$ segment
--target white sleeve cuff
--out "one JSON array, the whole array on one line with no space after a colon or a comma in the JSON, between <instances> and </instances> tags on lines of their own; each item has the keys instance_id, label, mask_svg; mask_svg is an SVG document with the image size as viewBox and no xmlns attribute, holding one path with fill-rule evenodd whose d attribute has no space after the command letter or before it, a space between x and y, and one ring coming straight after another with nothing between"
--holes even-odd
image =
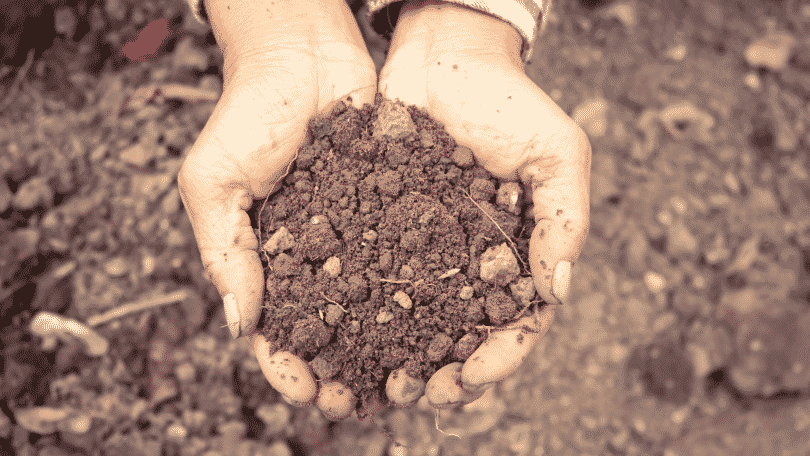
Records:
<instances>
[{"instance_id":1,"label":"white sleeve cuff","mask_svg":"<svg viewBox=\"0 0 810 456\"><path fill-rule=\"evenodd\" d=\"M478 10L505 21L514 27L523 39L523 45L521 56L524 62L530 58L536 38L541 32L551 5L551 0L443 0ZM402 7L402 0L368 0L369 12L369 19L375 31L386 38L391 38L397 17L392 17L390 5L397 10Z\"/></svg>"}]
</instances>

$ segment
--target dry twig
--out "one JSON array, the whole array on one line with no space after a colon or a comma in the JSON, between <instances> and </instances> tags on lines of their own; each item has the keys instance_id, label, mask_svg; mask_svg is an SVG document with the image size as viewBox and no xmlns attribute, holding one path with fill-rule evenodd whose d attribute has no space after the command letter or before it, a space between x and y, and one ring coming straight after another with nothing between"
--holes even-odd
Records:
<instances>
[{"instance_id":1,"label":"dry twig","mask_svg":"<svg viewBox=\"0 0 810 456\"><path fill-rule=\"evenodd\" d=\"M522 265L524 270L528 270L527 265L523 261L514 242L494 219L494 218L487 213L466 191L462 189L462 191L469 200L491 221L497 228L507 240L517 259Z\"/></svg>"},{"instance_id":2,"label":"dry twig","mask_svg":"<svg viewBox=\"0 0 810 456\"><path fill-rule=\"evenodd\" d=\"M338 306L344 313L348 313L348 311L339 303L329 298L322 292L320 292L320 293L325 300L333 304Z\"/></svg>"},{"instance_id":3,"label":"dry twig","mask_svg":"<svg viewBox=\"0 0 810 456\"><path fill-rule=\"evenodd\" d=\"M182 301L186 299L190 296L190 292L184 288L168 294L144 299L134 302L122 305L104 313L90 317L87 321L88 326L93 327L104 324L132 313L138 312Z\"/></svg>"},{"instance_id":4,"label":"dry twig","mask_svg":"<svg viewBox=\"0 0 810 456\"><path fill-rule=\"evenodd\" d=\"M435 426L438 431L444 435L449 436L453 436L462 439L458 434L450 433L448 433L444 431L439 428L439 414L440 410L436 408L435 413L436 411L435 420Z\"/></svg>"}]
</instances>

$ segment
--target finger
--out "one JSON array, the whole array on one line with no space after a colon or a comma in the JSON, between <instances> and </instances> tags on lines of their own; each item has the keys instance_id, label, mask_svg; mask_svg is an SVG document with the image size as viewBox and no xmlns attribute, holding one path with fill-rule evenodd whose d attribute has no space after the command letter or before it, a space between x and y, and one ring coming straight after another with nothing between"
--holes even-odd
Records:
<instances>
[{"instance_id":1,"label":"finger","mask_svg":"<svg viewBox=\"0 0 810 456\"><path fill-rule=\"evenodd\" d=\"M321 384L318 394L316 405L328 419L335 421L341 420L349 416L355 408L357 400L350 388L339 382L335 381L329 381Z\"/></svg>"},{"instance_id":2,"label":"finger","mask_svg":"<svg viewBox=\"0 0 810 456\"><path fill-rule=\"evenodd\" d=\"M556 305L545 305L539 310L534 310L531 315L526 315L510 325L511 329L492 331L485 342L470 356L461 369L461 384L465 390L474 391L483 390L513 374L521 365L547 331L553 322Z\"/></svg>"},{"instance_id":3,"label":"finger","mask_svg":"<svg viewBox=\"0 0 810 456\"><path fill-rule=\"evenodd\" d=\"M225 305L227 322L232 335L236 337L250 333L258 322L263 291L263 275L258 253L258 241L246 211L251 208L254 198L263 197L284 174L306 130L306 120L294 116L285 122L248 115L256 101L249 96L259 91L258 87L243 86L243 91L231 90L224 94L217 107L185 160L178 177L178 188L193 228L205 270L222 297ZM284 102L268 95L260 100L280 105ZM283 115L289 112L279 110Z\"/></svg>"},{"instance_id":4,"label":"finger","mask_svg":"<svg viewBox=\"0 0 810 456\"><path fill-rule=\"evenodd\" d=\"M293 405L302 406L311 403L315 398L318 390L317 385L308 364L299 358L286 351L275 351L273 346L261 334L255 333L251 335L251 344L262 371L269 383Z\"/></svg>"},{"instance_id":5,"label":"finger","mask_svg":"<svg viewBox=\"0 0 810 456\"><path fill-rule=\"evenodd\" d=\"M419 379L409 376L403 367L390 373L386 383L386 397L398 407L406 407L411 405L424 395L426 385L424 380Z\"/></svg>"},{"instance_id":6,"label":"finger","mask_svg":"<svg viewBox=\"0 0 810 456\"><path fill-rule=\"evenodd\" d=\"M589 185L591 149L587 138L578 127L560 136L556 146L559 150L555 155L559 158L554 162L539 160L529 163L521 172L522 179L529 185L533 206L532 210L536 224L530 241L529 252L530 266L538 293L548 304L564 304L568 302L572 267L581 253L589 228Z\"/></svg>"},{"instance_id":7,"label":"finger","mask_svg":"<svg viewBox=\"0 0 810 456\"><path fill-rule=\"evenodd\" d=\"M459 362L455 362L447 365L441 368L428 380L425 391L425 396L432 407L439 409L443 409L471 402L482 396L485 391L485 387L475 391L470 391L462 387L461 377L463 364Z\"/></svg>"},{"instance_id":8,"label":"finger","mask_svg":"<svg viewBox=\"0 0 810 456\"><path fill-rule=\"evenodd\" d=\"M244 189L233 189L209 188L207 195L199 182L189 176L188 172L179 176L181 196L193 226L205 270L222 297L225 308L225 315L231 335L235 338L249 333L254 329L260 314L263 289L263 273L257 251L258 243L246 211L252 204L252 199ZM209 198L218 193L215 199Z\"/></svg>"}]
</instances>

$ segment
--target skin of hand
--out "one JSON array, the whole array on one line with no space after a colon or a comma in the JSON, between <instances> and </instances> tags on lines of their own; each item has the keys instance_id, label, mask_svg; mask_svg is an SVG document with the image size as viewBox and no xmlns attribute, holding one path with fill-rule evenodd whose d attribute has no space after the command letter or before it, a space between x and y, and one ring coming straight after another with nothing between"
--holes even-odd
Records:
<instances>
[{"instance_id":1,"label":"skin of hand","mask_svg":"<svg viewBox=\"0 0 810 456\"><path fill-rule=\"evenodd\" d=\"M430 403L439 408L470 402L480 396L486 388L514 373L546 332L553 321L556 306L568 302L572 266L580 254L589 230L589 188L591 149L586 134L526 75L520 55L522 40L517 31L505 21L469 8L439 1L409 2L404 5L395 29L386 63L379 76L379 91L387 97L418 106L443 125L456 142L472 149L478 163L502 180L522 180L531 195L536 226L530 241L530 266L538 293L548 304L537 312L509 325L509 330L492 331L486 342L461 366L446 366L427 383L426 394Z\"/></svg>"},{"instance_id":2,"label":"skin of hand","mask_svg":"<svg viewBox=\"0 0 810 456\"><path fill-rule=\"evenodd\" d=\"M264 277L258 253L259 242L246 212L256 199L262 199L276 189L305 138L309 118L328 113L337 102L350 98L356 108L373 101L377 88L377 75L353 15L344 0L317 0L306 2L291 0L237 1L207 0L205 7L215 36L224 56L223 93L206 125L188 154L178 176L180 194L192 224L206 272L223 298L229 329L234 337L250 336L253 348L267 380L291 403L299 405L316 402L328 417L343 418L351 412L354 404L334 399L351 397L340 392L341 385L322 386L321 392L329 397L316 397L319 390L307 363L287 352L276 351L255 329L263 305Z\"/></svg>"}]
</instances>

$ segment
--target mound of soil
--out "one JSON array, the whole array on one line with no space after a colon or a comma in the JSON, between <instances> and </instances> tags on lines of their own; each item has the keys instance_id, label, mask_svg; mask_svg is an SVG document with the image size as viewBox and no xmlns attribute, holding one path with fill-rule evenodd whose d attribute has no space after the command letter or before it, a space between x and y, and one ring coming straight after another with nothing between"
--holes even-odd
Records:
<instances>
[{"instance_id":1,"label":"mound of soil","mask_svg":"<svg viewBox=\"0 0 810 456\"><path fill-rule=\"evenodd\" d=\"M251 211L251 218L260 230L266 285L263 313L258 325L268 340L308 361L317 377L345 382L358 398L358 411L373 397L385 404L384 389L389 372L404 366L410 376L427 380L437 369L455 360L464 361L485 339L488 326L503 325L533 303L534 290L528 268L528 243L535 222L526 218L520 184L500 182L476 164L469 148L458 146L440 124L415 107L392 102L377 94L374 105L366 104L361 110L340 103L328 116L310 120L306 144L301 147L281 189Z\"/></svg>"}]
</instances>

